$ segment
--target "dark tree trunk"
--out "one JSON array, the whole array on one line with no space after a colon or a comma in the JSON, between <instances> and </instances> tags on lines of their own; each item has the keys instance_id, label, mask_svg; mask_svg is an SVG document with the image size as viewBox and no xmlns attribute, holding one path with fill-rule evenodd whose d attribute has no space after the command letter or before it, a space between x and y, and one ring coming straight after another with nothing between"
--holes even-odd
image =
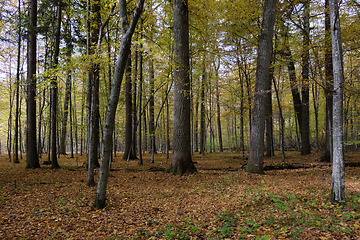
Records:
<instances>
[{"instance_id":1,"label":"dark tree trunk","mask_svg":"<svg viewBox=\"0 0 360 240\"><path fill-rule=\"evenodd\" d=\"M37 0L29 0L29 24L28 45L27 80L27 125L26 148L26 168L39 168L40 166L36 142L36 71L37 35L36 31L37 25Z\"/></svg>"},{"instance_id":2,"label":"dark tree trunk","mask_svg":"<svg viewBox=\"0 0 360 240\"><path fill-rule=\"evenodd\" d=\"M89 85L88 87L89 91L88 95L89 119L88 146L88 177L87 186L95 186L94 173L94 167L99 167L98 157L99 153L98 151L99 143L99 79L100 69L99 64L92 62L91 67L89 74ZM91 1L90 4L90 15L89 19L90 29L90 40L88 48L89 54L90 56L95 54L95 46L98 41L100 30L101 21L100 10L100 1Z\"/></svg>"},{"instance_id":3,"label":"dark tree trunk","mask_svg":"<svg viewBox=\"0 0 360 240\"><path fill-rule=\"evenodd\" d=\"M66 140L67 126L67 122L69 111L69 103L71 96L71 72L70 67L67 71L66 76L65 96L64 97L64 110L62 122L62 128L61 132L60 143L59 154L65 154L66 152ZM66 46L66 54L67 62L70 63L73 48L71 40L71 33L70 16L68 16L66 26L66 34L65 38Z\"/></svg>"},{"instance_id":4,"label":"dark tree trunk","mask_svg":"<svg viewBox=\"0 0 360 240\"><path fill-rule=\"evenodd\" d=\"M13 159L14 163L19 163L19 117L20 113L19 112L20 108L19 104L20 84L20 71L21 51L21 30L20 17L19 19L18 39L17 58L16 87L16 95L15 99L16 103L15 108L15 122L14 147L14 154ZM21 0L19 0L18 3L18 8L19 16L21 13Z\"/></svg>"},{"instance_id":5,"label":"dark tree trunk","mask_svg":"<svg viewBox=\"0 0 360 240\"><path fill-rule=\"evenodd\" d=\"M60 167L57 160L57 116L58 94L58 90L57 77L52 77L51 86L52 86L51 99L52 108L51 113L51 164L51 168L60 168ZM60 3L57 8L57 21L55 37L55 47L53 64L52 68L57 70L58 66L59 59L60 37L61 24L62 14L62 8Z\"/></svg>"},{"instance_id":6,"label":"dark tree trunk","mask_svg":"<svg viewBox=\"0 0 360 240\"><path fill-rule=\"evenodd\" d=\"M132 86L131 71L132 73L131 64L131 54L129 54L127 62L125 77L125 103L126 107L125 130L125 148L124 152L123 159L128 160L132 160L136 158L133 153L132 150L133 124L132 126L133 117L132 90Z\"/></svg>"},{"instance_id":7,"label":"dark tree trunk","mask_svg":"<svg viewBox=\"0 0 360 240\"><path fill-rule=\"evenodd\" d=\"M254 98L253 116L250 139L249 158L247 164L246 171L252 173L263 173L263 164L264 142L265 118L265 114L267 105L266 96L267 92L270 91L271 84L270 75L270 68L272 52L272 44L273 34L276 12L276 4L277 0L265 0L264 7L262 26L259 41L258 54L257 61L256 78Z\"/></svg>"},{"instance_id":8,"label":"dark tree trunk","mask_svg":"<svg viewBox=\"0 0 360 240\"><path fill-rule=\"evenodd\" d=\"M205 143L206 138L205 127L206 129L205 122L205 57L203 57L203 65L201 81L201 88L200 107L200 137L199 153L201 154L205 154L205 147L206 141Z\"/></svg>"},{"instance_id":9,"label":"dark tree trunk","mask_svg":"<svg viewBox=\"0 0 360 240\"><path fill-rule=\"evenodd\" d=\"M307 155L311 153L310 135L310 131L309 100L309 75L310 53L309 54L310 46L310 19L309 0L304 3L304 14L303 21L304 19L303 40L302 66L302 88L301 92L302 100L301 105L302 103L301 110L302 112L301 117L302 117L300 129L301 139L301 155Z\"/></svg>"},{"instance_id":10,"label":"dark tree trunk","mask_svg":"<svg viewBox=\"0 0 360 240\"><path fill-rule=\"evenodd\" d=\"M199 128L198 124L199 118L199 100L198 96L195 105L195 119L193 129L194 127L194 152L198 152L199 150Z\"/></svg>"},{"instance_id":11,"label":"dark tree trunk","mask_svg":"<svg viewBox=\"0 0 360 240\"><path fill-rule=\"evenodd\" d=\"M139 53L139 81L138 100L138 144L139 164L139 165L143 165L142 148L142 105L143 81L143 54L142 50L143 46L141 42L140 45L140 49L141 49ZM141 33L142 31L142 23L140 27L141 29Z\"/></svg>"},{"instance_id":12,"label":"dark tree trunk","mask_svg":"<svg viewBox=\"0 0 360 240\"><path fill-rule=\"evenodd\" d=\"M193 173L197 171L192 159L191 152L191 141L190 118L190 99L189 58L189 30L188 7L188 0L174 0L173 6L174 8L174 25L173 29L174 33L174 52L175 56L174 83L174 115L173 150L173 156L169 172L176 174L182 175L187 172Z\"/></svg>"},{"instance_id":13,"label":"dark tree trunk","mask_svg":"<svg viewBox=\"0 0 360 240\"><path fill-rule=\"evenodd\" d=\"M155 95L154 88L155 78L154 74L155 74L153 61L151 58L149 61L149 75L150 83L149 102L149 126L150 146L150 150L152 155L151 160L152 158L152 164L154 161L154 153L156 153L155 134L155 129L154 110L154 93Z\"/></svg>"},{"instance_id":14,"label":"dark tree trunk","mask_svg":"<svg viewBox=\"0 0 360 240\"><path fill-rule=\"evenodd\" d=\"M328 162L332 162L332 131L333 99L333 72L332 57L331 34L330 24L329 9L329 1L325 0L325 58L325 76L326 86L325 90L326 104L326 116L325 120L326 124L325 147L325 152L322 158L323 161Z\"/></svg>"},{"instance_id":15,"label":"dark tree trunk","mask_svg":"<svg viewBox=\"0 0 360 240\"><path fill-rule=\"evenodd\" d=\"M216 70L216 77L217 81L216 86L216 99L217 117L218 135L219 147L219 151L222 152L223 152L223 145L222 134L221 121L221 117L220 100L220 95L219 84L218 67Z\"/></svg>"}]
</instances>

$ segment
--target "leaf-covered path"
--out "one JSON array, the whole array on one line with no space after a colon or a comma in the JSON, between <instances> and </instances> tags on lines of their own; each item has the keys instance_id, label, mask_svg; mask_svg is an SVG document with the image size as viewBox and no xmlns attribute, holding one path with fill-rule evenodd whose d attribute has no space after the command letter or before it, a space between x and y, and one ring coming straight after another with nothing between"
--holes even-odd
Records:
<instances>
[{"instance_id":1,"label":"leaf-covered path","mask_svg":"<svg viewBox=\"0 0 360 240\"><path fill-rule=\"evenodd\" d=\"M103 210L95 210L92 206L96 189L86 187L87 172L81 167L76 167L76 160L66 156L58 160L62 169L52 170L45 166L37 170L24 169L24 163L16 165L8 162L3 154L0 159L0 239L198 239L360 239L360 169L356 167L346 167L346 189L347 205L343 207L331 205L329 201L331 178L331 168L329 164L316 162L320 155L301 156L294 152L287 152L287 163L314 164L311 168L266 171L266 175L251 175L240 169L245 162L234 153L210 154L203 156L195 155L194 159L197 163L198 173L181 177L172 175L160 170L167 167L169 163L162 154L156 154L156 164L151 164L149 158L145 158L145 166L138 166L136 161L125 162L118 156L113 164L108 191L108 207ZM354 162L359 159L359 153L348 153L345 158L349 162ZM274 164L280 164L280 159L274 158ZM266 163L270 166L271 160L267 158ZM84 160L79 157L78 166Z\"/></svg>"}]
</instances>

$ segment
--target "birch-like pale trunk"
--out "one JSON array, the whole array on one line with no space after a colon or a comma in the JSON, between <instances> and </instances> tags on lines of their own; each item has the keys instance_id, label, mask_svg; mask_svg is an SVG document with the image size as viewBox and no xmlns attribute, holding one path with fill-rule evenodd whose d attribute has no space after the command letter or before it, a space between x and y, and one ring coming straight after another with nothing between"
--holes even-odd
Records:
<instances>
[{"instance_id":1,"label":"birch-like pale trunk","mask_svg":"<svg viewBox=\"0 0 360 240\"><path fill-rule=\"evenodd\" d=\"M106 205L105 199L109 173L109 167L112 151L112 138L115 122L115 116L119 98L121 85L129 53L130 53L131 41L136 25L142 12L145 0L139 0L133 14L132 21L129 28L125 31L123 33L121 41L121 45L116 63L110 95L107 106L105 118L105 125L103 135L103 143L101 149L101 161L98 185L97 184L97 189L94 206L98 208L104 208ZM122 25L127 24L127 19L126 0L119 0L119 12L122 19Z\"/></svg>"},{"instance_id":2,"label":"birch-like pale trunk","mask_svg":"<svg viewBox=\"0 0 360 240\"><path fill-rule=\"evenodd\" d=\"M344 78L343 67L342 46L339 14L338 1L336 0L329 0L330 19L332 42L332 51L333 73L334 84L333 99L333 159L332 180L331 199L332 203L336 203L345 204L345 171L344 164L343 141L343 120L342 116L343 110L343 92Z\"/></svg>"}]
</instances>

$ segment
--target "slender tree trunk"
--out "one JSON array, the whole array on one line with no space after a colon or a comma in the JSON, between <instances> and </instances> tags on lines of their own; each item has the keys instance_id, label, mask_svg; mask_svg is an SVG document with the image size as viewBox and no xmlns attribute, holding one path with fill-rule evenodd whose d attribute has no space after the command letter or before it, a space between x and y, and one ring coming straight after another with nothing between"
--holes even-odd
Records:
<instances>
[{"instance_id":1,"label":"slender tree trunk","mask_svg":"<svg viewBox=\"0 0 360 240\"><path fill-rule=\"evenodd\" d=\"M18 40L17 56L17 60L16 81L16 93L15 97L16 101L15 110L15 127L14 132L15 130L14 137L14 148L13 159L14 163L19 163L19 119L20 112L19 114L20 107L19 104L20 84L20 75L21 55L21 30L20 17L19 19ZM18 3L18 7L19 17L21 14L21 0L19 0Z\"/></svg>"},{"instance_id":2,"label":"slender tree trunk","mask_svg":"<svg viewBox=\"0 0 360 240\"><path fill-rule=\"evenodd\" d=\"M174 75L174 121L173 144L173 156L169 172L176 174L182 175L187 172L193 173L197 171L192 159L191 152L191 140L190 117L190 99L189 58L189 35L188 0L174 0L173 4L174 10L174 25L173 29L174 33L174 52L175 56L174 60L175 64Z\"/></svg>"},{"instance_id":3,"label":"slender tree trunk","mask_svg":"<svg viewBox=\"0 0 360 240\"><path fill-rule=\"evenodd\" d=\"M29 24L28 45L27 80L27 124L26 147L26 168L40 168L38 153L36 143L37 143L36 138L36 71L37 35L36 31L37 23L37 0L29 0Z\"/></svg>"},{"instance_id":4,"label":"slender tree trunk","mask_svg":"<svg viewBox=\"0 0 360 240\"><path fill-rule=\"evenodd\" d=\"M330 17L332 41L333 76L334 78L333 107L333 159L332 178L331 201L335 203L345 204L345 172L344 163L343 140L343 89L344 81L343 62L340 24L339 9L337 0L329 0Z\"/></svg>"},{"instance_id":5,"label":"slender tree trunk","mask_svg":"<svg viewBox=\"0 0 360 240\"><path fill-rule=\"evenodd\" d=\"M125 77L125 102L126 106L125 131L125 148L123 158L125 160L132 160L136 158L133 154L132 149L132 144L133 128L132 124L133 116L132 118L133 112L132 98L132 94L131 71L132 71L131 66L131 55L130 53L127 62Z\"/></svg>"},{"instance_id":6,"label":"slender tree trunk","mask_svg":"<svg viewBox=\"0 0 360 240\"><path fill-rule=\"evenodd\" d=\"M205 138L205 134L206 136L205 130L206 126L205 125L205 81L206 83L205 76L205 56L203 56L203 64L202 75L201 80L202 78L201 85L201 89L200 108L200 144L199 149L200 147L199 153L204 155L205 153L205 143L206 145Z\"/></svg>"},{"instance_id":7,"label":"slender tree trunk","mask_svg":"<svg viewBox=\"0 0 360 240\"><path fill-rule=\"evenodd\" d=\"M265 119L266 105L267 107L266 96L267 92L270 91L271 84L270 75L270 68L272 52L272 44L273 34L276 12L276 0L265 0L261 33L260 33L258 53L257 63L256 78L254 100L253 116L250 140L249 157L246 169L247 172L254 173L263 173L263 164L264 142Z\"/></svg>"},{"instance_id":8,"label":"slender tree trunk","mask_svg":"<svg viewBox=\"0 0 360 240\"><path fill-rule=\"evenodd\" d=\"M222 152L223 152L223 145L222 134L221 121L221 117L220 100L220 94L219 85L219 81L218 70L216 76L217 81L216 88L216 99L217 115L217 119L218 133L219 147L219 151Z\"/></svg>"},{"instance_id":9,"label":"slender tree trunk","mask_svg":"<svg viewBox=\"0 0 360 240\"><path fill-rule=\"evenodd\" d=\"M116 64L113 82L105 116L105 126L103 136L103 142L101 152L101 164L97 189L94 206L98 208L104 208L106 205L105 199L109 173L109 167L111 151L111 147L110 145L115 123L116 108L117 108L122 80L125 70L126 62L130 52L131 40L133 34L144 5L144 0L139 0L135 9L130 27L128 27L126 0L119 0L119 11L122 22L122 29L123 34L121 42L120 49Z\"/></svg>"},{"instance_id":10,"label":"slender tree trunk","mask_svg":"<svg viewBox=\"0 0 360 240\"><path fill-rule=\"evenodd\" d=\"M325 76L326 86L325 90L326 104L326 116L325 120L326 124L325 147L325 152L321 160L327 162L332 162L332 135L333 103L333 69L332 58L331 29L330 25L329 6L329 1L325 0L325 58Z\"/></svg>"},{"instance_id":11,"label":"slender tree trunk","mask_svg":"<svg viewBox=\"0 0 360 240\"><path fill-rule=\"evenodd\" d=\"M51 87L52 87L51 92L51 105L52 103L51 118L52 123L51 126L51 164L52 162L51 168L60 168L60 167L57 160L57 116L58 94L58 89L57 78L55 75L53 78L52 76ZM55 37L55 45L53 65L52 67L54 70L58 68L59 57L60 39L60 35L62 15L62 8L60 3L57 7L57 21Z\"/></svg>"},{"instance_id":12,"label":"slender tree trunk","mask_svg":"<svg viewBox=\"0 0 360 240\"><path fill-rule=\"evenodd\" d=\"M87 186L95 186L94 173L94 167L99 167L98 157L99 137L99 80L100 68L98 63L91 62L91 68L89 74L88 87L89 91L88 96L89 118L88 146L88 177ZM95 46L98 41L99 37L101 21L100 10L100 1L91 1L90 4L89 28L90 34L89 33L90 40L88 48L88 52L90 56L96 54L95 50Z\"/></svg>"},{"instance_id":13,"label":"slender tree trunk","mask_svg":"<svg viewBox=\"0 0 360 240\"><path fill-rule=\"evenodd\" d=\"M194 128L194 152L198 152L199 150L199 128L198 124L199 118L199 99L198 96L195 105L195 120L193 128Z\"/></svg>"},{"instance_id":14,"label":"slender tree trunk","mask_svg":"<svg viewBox=\"0 0 360 240\"><path fill-rule=\"evenodd\" d=\"M304 15L303 19L304 23L303 38L303 42L302 65L302 80L301 97L302 95L301 110L302 112L301 117L302 117L300 129L301 135L301 155L307 155L311 153L310 135L310 131L309 100L309 73L310 55L309 51L310 47L310 17L309 0L304 3Z\"/></svg>"},{"instance_id":15,"label":"slender tree trunk","mask_svg":"<svg viewBox=\"0 0 360 240\"><path fill-rule=\"evenodd\" d=\"M60 140L60 144L59 153L62 154L66 154L66 139L67 125L67 121L69 110L69 102L71 98L71 68L67 68L66 79L65 89L64 104L64 110L62 122L62 127ZM73 47L71 41L71 26L69 17L68 15L66 26L66 34L65 38L66 46L66 53L67 63L70 64L72 53L72 49Z\"/></svg>"},{"instance_id":16,"label":"slender tree trunk","mask_svg":"<svg viewBox=\"0 0 360 240\"><path fill-rule=\"evenodd\" d=\"M154 162L154 153L156 152L155 137L155 127L154 122L155 124L154 117L154 93L155 95L154 88L155 78L154 74L155 74L153 61L151 58L149 61L149 75L150 83L149 102L149 130L150 142L151 160L153 164Z\"/></svg>"},{"instance_id":17,"label":"slender tree trunk","mask_svg":"<svg viewBox=\"0 0 360 240\"><path fill-rule=\"evenodd\" d=\"M143 96L142 98L143 90L143 54L142 50L143 46L141 42L140 45L140 49L141 49L139 53L139 81L138 100L138 147L139 161L139 165L143 165L142 148L142 102ZM141 39L142 37L142 20L141 23L141 27L140 25L141 31Z\"/></svg>"}]
</instances>

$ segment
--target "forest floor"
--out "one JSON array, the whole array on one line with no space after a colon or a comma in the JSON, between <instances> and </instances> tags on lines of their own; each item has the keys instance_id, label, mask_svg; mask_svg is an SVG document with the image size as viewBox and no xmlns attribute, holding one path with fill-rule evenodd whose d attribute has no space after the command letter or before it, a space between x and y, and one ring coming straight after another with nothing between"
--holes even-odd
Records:
<instances>
[{"instance_id":1,"label":"forest floor","mask_svg":"<svg viewBox=\"0 0 360 240\"><path fill-rule=\"evenodd\" d=\"M247 162L242 160L239 153L226 152L202 155L194 154L198 173L181 177L172 175L161 170L170 164L165 155L159 153L155 155L155 164L150 163L149 154L145 155L143 166L139 166L136 161L125 162L119 153L113 164L107 192L107 207L101 211L92 207L94 200L96 188L86 187L87 173L82 165L85 157L71 159L69 154L58 159L62 169L51 169L43 164L40 169L25 169L24 158L19 165L10 163L6 155L0 155L0 239L243 239L360 239L360 167L346 167L346 206L334 205L330 204L331 164L319 162L320 152L301 157L297 152L286 152L286 162L304 168L268 170L264 175L247 174L241 167ZM345 155L346 162L360 162L360 152L349 152ZM265 165L282 165L280 155L277 151L275 159L265 159ZM41 162L46 160L45 155Z\"/></svg>"}]
</instances>

